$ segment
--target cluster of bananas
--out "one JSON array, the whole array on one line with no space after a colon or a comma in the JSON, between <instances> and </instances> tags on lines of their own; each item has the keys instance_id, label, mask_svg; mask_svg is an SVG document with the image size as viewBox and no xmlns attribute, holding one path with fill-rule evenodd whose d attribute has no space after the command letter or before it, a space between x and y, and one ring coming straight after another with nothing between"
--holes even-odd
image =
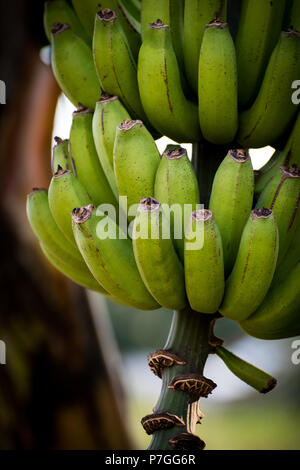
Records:
<instances>
[{"instance_id":1,"label":"cluster of bananas","mask_svg":"<svg viewBox=\"0 0 300 470\"><path fill-rule=\"evenodd\" d=\"M45 29L51 43L53 72L62 90L76 107L69 140L56 139L52 162L53 177L48 190L35 188L27 200L28 219L45 255L55 267L76 282L122 304L146 310L162 307L179 311L189 304L193 310L209 314L219 312L224 316L238 321L246 332L258 338L277 339L300 334L300 250L299 246L300 222L300 117L297 106L292 102L292 83L300 77L300 2L294 1L287 10L285 0L244 0L235 44L226 22L226 0L85 0L72 0L73 9L66 0L54 0L45 4ZM215 174L208 208L199 210L200 198L197 177L185 149L178 145L170 145L160 157L155 141L162 134L180 143L206 141L231 147ZM278 150L256 178L247 148L273 144ZM181 208L180 223L183 237L163 237L164 205ZM104 204L116 209L117 219L107 218L97 207ZM121 223L123 211L132 231L132 239L127 237ZM102 222L114 236L101 236L98 229ZM172 234L179 219L172 211L169 218ZM287 16L292 27L284 32L280 32ZM144 227L152 231L141 237ZM123 196L131 210L128 215ZM194 241L203 240L199 247Z\"/></svg>"}]
</instances>

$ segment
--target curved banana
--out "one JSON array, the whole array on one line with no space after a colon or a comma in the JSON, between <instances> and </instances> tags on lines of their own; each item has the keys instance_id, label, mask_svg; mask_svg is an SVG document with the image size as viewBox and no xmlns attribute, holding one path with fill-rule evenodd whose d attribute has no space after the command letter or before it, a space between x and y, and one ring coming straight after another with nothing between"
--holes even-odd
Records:
<instances>
[{"instance_id":1,"label":"curved banana","mask_svg":"<svg viewBox=\"0 0 300 470\"><path fill-rule=\"evenodd\" d=\"M100 204L112 204L118 211L118 204L101 166L97 153L94 142L92 130L93 110L81 107L74 112L70 134L70 152L73 164L76 169L76 174L78 179L87 190L93 202L97 206Z\"/></svg>"},{"instance_id":2,"label":"curved banana","mask_svg":"<svg viewBox=\"0 0 300 470\"><path fill-rule=\"evenodd\" d=\"M199 114L200 125L201 131L205 139L214 144L226 144L233 141L238 129L238 98L237 69L235 49L233 41L227 23L223 23L218 20L214 20L208 24L207 23L203 36L200 52L199 61L198 84Z\"/></svg>"},{"instance_id":3,"label":"curved banana","mask_svg":"<svg viewBox=\"0 0 300 470\"><path fill-rule=\"evenodd\" d=\"M36 188L33 192L29 194L27 198L26 209L28 219L31 227L39 242L44 253L51 263L60 271L69 277L75 282L83 286L101 293L105 294L105 291L92 276L85 263L80 253L64 236L58 227L54 220L49 207L47 190Z\"/></svg>"},{"instance_id":4,"label":"curved banana","mask_svg":"<svg viewBox=\"0 0 300 470\"><path fill-rule=\"evenodd\" d=\"M239 144L247 148L252 147L256 148L274 144L279 140L288 129L299 108L292 101L292 83L300 77L300 33L292 29L281 33L279 40L274 49L268 64L260 90L256 99L251 108L240 115L240 125L237 137Z\"/></svg>"},{"instance_id":5,"label":"curved banana","mask_svg":"<svg viewBox=\"0 0 300 470\"><path fill-rule=\"evenodd\" d=\"M271 182L278 173L281 166L289 167L293 165L300 167L300 113L298 113L298 116L294 125L287 143L282 151L276 151L274 156L273 156L269 165L263 168L263 172L259 177L255 185L255 190L256 194L260 194L269 182Z\"/></svg>"},{"instance_id":6,"label":"curved banana","mask_svg":"<svg viewBox=\"0 0 300 470\"><path fill-rule=\"evenodd\" d=\"M227 0L190 0L185 1L184 10L184 21L183 44L185 70L188 81L194 92L198 94L198 70L200 49L206 24L210 22L216 17L218 17L225 22L227 18Z\"/></svg>"},{"instance_id":7,"label":"curved banana","mask_svg":"<svg viewBox=\"0 0 300 470\"><path fill-rule=\"evenodd\" d=\"M262 339L279 339L300 335L300 317L299 313L300 305L300 260L295 267L290 271L289 275L282 280L282 282L274 284L269 291L263 302L251 317L244 321L240 324L243 330L250 335Z\"/></svg>"},{"instance_id":8,"label":"curved banana","mask_svg":"<svg viewBox=\"0 0 300 470\"><path fill-rule=\"evenodd\" d=\"M298 0L293 0L293 2L291 12L291 26L298 31L300 31L300 5Z\"/></svg>"},{"instance_id":9,"label":"curved banana","mask_svg":"<svg viewBox=\"0 0 300 470\"><path fill-rule=\"evenodd\" d=\"M134 28L137 32L141 34L141 4L139 0L119 0L118 2L125 15L130 23Z\"/></svg>"},{"instance_id":10,"label":"curved banana","mask_svg":"<svg viewBox=\"0 0 300 470\"><path fill-rule=\"evenodd\" d=\"M282 167L277 176L269 183L261 194L257 203L257 207L269 207L273 212L277 223L279 234L279 245L278 264L281 262L290 244L296 229L299 211L298 210L300 199L300 169L293 166L289 168Z\"/></svg>"},{"instance_id":11,"label":"curved banana","mask_svg":"<svg viewBox=\"0 0 300 470\"><path fill-rule=\"evenodd\" d=\"M300 260L300 223L299 218L296 222L296 229L289 246L280 264L278 264L275 271L274 278L272 283L278 283L284 280L288 276L290 272Z\"/></svg>"},{"instance_id":12,"label":"curved banana","mask_svg":"<svg viewBox=\"0 0 300 470\"><path fill-rule=\"evenodd\" d=\"M137 67L125 35L122 29L115 11L107 9L102 9L96 14L95 27L93 41L93 53L95 65L102 88L105 92L111 95L117 95L132 116L146 120L146 116L142 106L139 94L137 79Z\"/></svg>"},{"instance_id":13,"label":"curved banana","mask_svg":"<svg viewBox=\"0 0 300 470\"><path fill-rule=\"evenodd\" d=\"M183 309L186 305L186 299L184 283L184 271L175 251L170 235L169 230L168 218L160 204L156 199L150 197L141 199L141 200L134 223L132 239L135 259L141 276L147 288L155 300L162 306L168 309L175 310Z\"/></svg>"},{"instance_id":14,"label":"curved banana","mask_svg":"<svg viewBox=\"0 0 300 470\"><path fill-rule=\"evenodd\" d=\"M93 118L92 126L94 141L98 156L102 167L107 179L116 198L119 196L116 180L114 173L113 154L113 150L115 139L117 126L125 120L130 120L130 117L127 111L121 103L117 96L111 96L102 92L101 99L97 102Z\"/></svg>"},{"instance_id":15,"label":"curved banana","mask_svg":"<svg viewBox=\"0 0 300 470\"><path fill-rule=\"evenodd\" d=\"M180 73L175 53L172 44L170 30L169 26L164 24L158 19L155 23L150 24L148 29L144 37L143 43L140 49L138 61L138 83L141 100L143 107L150 122L157 131L178 142L195 142L200 140L201 136L198 118L198 110L195 104L187 100L182 91Z\"/></svg>"},{"instance_id":16,"label":"curved banana","mask_svg":"<svg viewBox=\"0 0 300 470\"><path fill-rule=\"evenodd\" d=\"M214 219L212 212L208 210L199 210L192 213L189 229L185 240L184 263L186 290L190 305L193 310L204 313L216 313L222 301L225 286L223 257L222 240L218 227Z\"/></svg>"},{"instance_id":17,"label":"curved banana","mask_svg":"<svg viewBox=\"0 0 300 470\"><path fill-rule=\"evenodd\" d=\"M183 68L183 24L184 0L143 0L141 12L141 27L142 39L144 39L150 24L155 22L159 18L164 24L169 25L171 34L172 42L179 66Z\"/></svg>"},{"instance_id":18,"label":"curved banana","mask_svg":"<svg viewBox=\"0 0 300 470\"><path fill-rule=\"evenodd\" d=\"M135 216L138 205L142 197L146 195L150 197L154 196L154 185L156 172L160 161L160 156L154 140L151 135L141 121L137 120L126 120L117 127L114 148L114 170L118 187L119 195L127 197L128 219L132 220ZM123 204L123 211L127 214L126 208Z\"/></svg>"},{"instance_id":19,"label":"curved banana","mask_svg":"<svg viewBox=\"0 0 300 470\"><path fill-rule=\"evenodd\" d=\"M252 211L243 232L235 264L231 273L226 282L225 293L223 301L219 310L222 315L229 318L240 321L247 319L259 306L262 302L268 291L273 277L277 261L279 242L278 231L274 215L272 211L268 209L257 209Z\"/></svg>"},{"instance_id":20,"label":"curved banana","mask_svg":"<svg viewBox=\"0 0 300 470\"><path fill-rule=\"evenodd\" d=\"M57 172L53 176L48 190L49 204L50 209L55 221L67 239L76 246L73 234L71 213L74 208L85 204L87 205L92 203L92 200L86 190L75 176L70 170L62 170L60 167Z\"/></svg>"},{"instance_id":21,"label":"curved banana","mask_svg":"<svg viewBox=\"0 0 300 470\"><path fill-rule=\"evenodd\" d=\"M209 209L213 212L215 220L222 235L224 260L224 265L226 276L230 273L234 264L238 250L242 232L251 212L253 200L254 186L254 174L249 153L241 149L236 150L230 150L218 169L215 175L211 194L210 198Z\"/></svg>"},{"instance_id":22,"label":"curved banana","mask_svg":"<svg viewBox=\"0 0 300 470\"><path fill-rule=\"evenodd\" d=\"M243 0L238 30L235 43L236 49L238 72L238 85L239 103L242 108L247 108L252 104L259 90L269 58L278 40L282 26L285 8L285 0Z\"/></svg>"},{"instance_id":23,"label":"curved banana","mask_svg":"<svg viewBox=\"0 0 300 470\"><path fill-rule=\"evenodd\" d=\"M70 25L71 29L89 45L91 42L83 27L76 14L72 8L66 0L53 0L49 1L46 1L44 7L44 29L49 42L52 40L51 31L52 28L55 23L68 24Z\"/></svg>"},{"instance_id":24,"label":"curved banana","mask_svg":"<svg viewBox=\"0 0 300 470\"><path fill-rule=\"evenodd\" d=\"M95 68L91 51L85 42L72 31L69 25L57 23L51 30L52 34L51 60L53 73L61 89L69 99L76 107L80 104L90 108L94 108L100 94L100 85Z\"/></svg>"},{"instance_id":25,"label":"curved banana","mask_svg":"<svg viewBox=\"0 0 300 470\"><path fill-rule=\"evenodd\" d=\"M77 14L84 26L90 37L93 37L95 21L95 17L99 10L105 8L115 10L119 18L120 22L131 48L133 54L135 58L137 57L141 41L140 35L127 18L126 13L121 4L118 0L97 0L72 0L72 3Z\"/></svg>"},{"instance_id":26,"label":"curved banana","mask_svg":"<svg viewBox=\"0 0 300 470\"><path fill-rule=\"evenodd\" d=\"M97 281L111 294L127 304L133 307L144 310L151 310L159 308L157 302L153 299L142 281L135 262L131 240L127 238L125 239L118 226L109 218L109 232L102 232L98 225L102 220L106 224L108 219L102 217L98 217L92 205L75 209L72 215L73 223L73 229L75 238L80 251L87 265Z\"/></svg>"},{"instance_id":27,"label":"curved banana","mask_svg":"<svg viewBox=\"0 0 300 470\"><path fill-rule=\"evenodd\" d=\"M186 149L179 147L170 146L163 154L155 177L154 196L161 204L166 204L169 206L171 227L175 248L181 260L184 261L184 241L187 225L190 221L192 211L198 209L197 205L200 204L200 199L198 183L193 167L188 157Z\"/></svg>"},{"instance_id":28,"label":"curved banana","mask_svg":"<svg viewBox=\"0 0 300 470\"><path fill-rule=\"evenodd\" d=\"M276 379L262 370L247 362L221 346L217 346L216 353L225 364L231 372L235 375L240 379L261 393L267 393L275 387L277 383Z\"/></svg>"},{"instance_id":29,"label":"curved banana","mask_svg":"<svg viewBox=\"0 0 300 470\"><path fill-rule=\"evenodd\" d=\"M54 137L55 142L56 144L53 148L51 163L51 168L54 175L60 166L63 170L70 170L74 171L73 165L69 153L69 140L67 139L63 140L58 137Z\"/></svg>"}]
</instances>

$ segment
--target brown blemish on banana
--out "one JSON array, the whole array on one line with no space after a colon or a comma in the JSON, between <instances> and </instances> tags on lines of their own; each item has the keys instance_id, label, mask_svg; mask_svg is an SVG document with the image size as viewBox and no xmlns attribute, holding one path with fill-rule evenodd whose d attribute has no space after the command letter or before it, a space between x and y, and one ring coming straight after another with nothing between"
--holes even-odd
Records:
<instances>
[{"instance_id":1,"label":"brown blemish on banana","mask_svg":"<svg viewBox=\"0 0 300 470\"><path fill-rule=\"evenodd\" d=\"M174 414L167 412L157 412L152 414L147 415L141 419L141 423L144 429L148 435L150 435L159 430L165 429L169 429L175 426L185 426L183 419Z\"/></svg>"},{"instance_id":2,"label":"brown blemish on banana","mask_svg":"<svg viewBox=\"0 0 300 470\"><path fill-rule=\"evenodd\" d=\"M180 147L172 149L172 148L166 150L163 154L166 158L171 160L175 159L179 159L187 155L187 150L184 148Z\"/></svg>"},{"instance_id":3,"label":"brown blemish on banana","mask_svg":"<svg viewBox=\"0 0 300 470\"><path fill-rule=\"evenodd\" d=\"M112 10L108 8L102 8L97 14L97 16L100 20L105 21L111 21L116 19L117 17L116 11Z\"/></svg>"},{"instance_id":4,"label":"brown blemish on banana","mask_svg":"<svg viewBox=\"0 0 300 470\"><path fill-rule=\"evenodd\" d=\"M145 212L152 212L156 210L159 210L161 205L160 204L155 198L151 197L145 197L140 200L139 209Z\"/></svg>"},{"instance_id":5,"label":"brown blemish on banana","mask_svg":"<svg viewBox=\"0 0 300 470\"><path fill-rule=\"evenodd\" d=\"M55 135L54 140L57 146L58 145L60 144L63 143L63 139L57 136L56 137Z\"/></svg>"},{"instance_id":6,"label":"brown blemish on banana","mask_svg":"<svg viewBox=\"0 0 300 470\"><path fill-rule=\"evenodd\" d=\"M177 365L184 365L187 363L175 354L169 351L160 349L150 354L147 359L148 360L148 364L152 372L160 378L162 377L162 369L167 368Z\"/></svg>"},{"instance_id":7,"label":"brown blemish on banana","mask_svg":"<svg viewBox=\"0 0 300 470\"><path fill-rule=\"evenodd\" d=\"M149 26L149 27L157 29L168 28L169 28L169 25L164 24L162 21L163 20L157 19L154 23L150 23Z\"/></svg>"},{"instance_id":8,"label":"brown blemish on banana","mask_svg":"<svg viewBox=\"0 0 300 470\"><path fill-rule=\"evenodd\" d=\"M59 178L67 174L72 173L72 171L70 170L65 170L59 165L58 164L57 171L54 173L53 178Z\"/></svg>"},{"instance_id":9,"label":"brown blemish on banana","mask_svg":"<svg viewBox=\"0 0 300 470\"><path fill-rule=\"evenodd\" d=\"M272 214L273 213L271 209L263 208L260 208L252 210L251 214L252 218L263 218L265 219L269 218Z\"/></svg>"},{"instance_id":10,"label":"brown blemish on banana","mask_svg":"<svg viewBox=\"0 0 300 470\"><path fill-rule=\"evenodd\" d=\"M68 29L70 29L70 25L68 24L64 24L57 22L52 25L51 32L54 35L59 34Z\"/></svg>"},{"instance_id":11,"label":"brown blemish on banana","mask_svg":"<svg viewBox=\"0 0 300 470\"><path fill-rule=\"evenodd\" d=\"M92 212L94 209L94 208L93 204L89 204L88 206L85 206L78 208L73 209L72 214L72 218L75 223L80 224L84 223L85 222L89 219L91 218Z\"/></svg>"},{"instance_id":12,"label":"brown blemish on banana","mask_svg":"<svg viewBox=\"0 0 300 470\"><path fill-rule=\"evenodd\" d=\"M203 450L205 447L205 442L199 438L199 437L194 434L190 433L181 433L174 436L168 440L168 441L172 448L176 450L189 451Z\"/></svg>"},{"instance_id":13,"label":"brown blemish on banana","mask_svg":"<svg viewBox=\"0 0 300 470\"><path fill-rule=\"evenodd\" d=\"M192 219L198 222L202 221L205 222L212 218L213 216L213 212L207 209L202 209L200 210L193 211L191 215Z\"/></svg>"},{"instance_id":14,"label":"brown blemish on banana","mask_svg":"<svg viewBox=\"0 0 300 470\"><path fill-rule=\"evenodd\" d=\"M136 126L142 127L143 126L143 122L140 120L131 120L127 119L123 121L118 127L119 130L125 131L125 132L130 130Z\"/></svg>"},{"instance_id":15,"label":"brown blemish on banana","mask_svg":"<svg viewBox=\"0 0 300 470\"><path fill-rule=\"evenodd\" d=\"M226 22L222 22L218 17L216 18L207 24L206 23L205 29L207 29L211 27L217 27L219 29L225 29L228 25L228 23Z\"/></svg>"},{"instance_id":16,"label":"brown blemish on banana","mask_svg":"<svg viewBox=\"0 0 300 470\"><path fill-rule=\"evenodd\" d=\"M101 94L100 101L99 99L98 103L105 103L117 100L118 98L118 96L114 95L110 95L104 92L102 92Z\"/></svg>"},{"instance_id":17,"label":"brown blemish on banana","mask_svg":"<svg viewBox=\"0 0 300 470\"><path fill-rule=\"evenodd\" d=\"M229 156L239 163L243 163L248 161L249 159L250 161L250 155L248 151L244 149L232 149L230 150L229 151Z\"/></svg>"},{"instance_id":18,"label":"brown blemish on banana","mask_svg":"<svg viewBox=\"0 0 300 470\"><path fill-rule=\"evenodd\" d=\"M217 385L211 380L201 375L197 374L181 374L183 375L178 375L173 378L171 382L168 386L169 389L178 390L182 391L198 399L202 397L206 398L209 394L211 394L213 390Z\"/></svg>"}]
</instances>

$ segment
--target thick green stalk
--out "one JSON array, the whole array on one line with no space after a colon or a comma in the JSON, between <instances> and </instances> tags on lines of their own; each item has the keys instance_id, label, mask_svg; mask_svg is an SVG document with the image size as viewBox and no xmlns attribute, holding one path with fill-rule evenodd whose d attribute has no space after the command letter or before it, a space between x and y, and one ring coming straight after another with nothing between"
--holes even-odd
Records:
<instances>
[{"instance_id":1,"label":"thick green stalk","mask_svg":"<svg viewBox=\"0 0 300 470\"><path fill-rule=\"evenodd\" d=\"M189 308L174 312L173 319L169 335L164 349L151 354L148 359L149 365L154 372L162 378L162 386L160 396L152 414L142 419L142 424L149 433L153 432L153 437L148 450L169 450L173 449L192 450L204 448L204 442L195 435L196 425L201 419L201 413L199 409L199 399L212 391L216 385L210 380L203 377L204 367L209 353L214 351L214 346L221 343L213 334L213 328L217 315L202 314ZM221 148L207 144L193 144L193 165L199 181L201 202L207 207L212 182L216 169L226 153L226 149ZM184 390L178 388L179 382Z\"/></svg>"}]
</instances>

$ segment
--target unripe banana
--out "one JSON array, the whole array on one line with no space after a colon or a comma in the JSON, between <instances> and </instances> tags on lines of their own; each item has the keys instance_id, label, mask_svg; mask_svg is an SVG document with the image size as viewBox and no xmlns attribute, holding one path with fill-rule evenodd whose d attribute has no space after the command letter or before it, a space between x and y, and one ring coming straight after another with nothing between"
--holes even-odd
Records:
<instances>
[{"instance_id":1,"label":"unripe banana","mask_svg":"<svg viewBox=\"0 0 300 470\"><path fill-rule=\"evenodd\" d=\"M146 116L142 106L139 94L137 79L137 69L136 64L130 49L129 44L119 22L116 12L108 9L102 9L96 14L95 27L93 41L93 53L95 65L102 88L107 93L113 95L117 95L122 101L124 105L132 116L146 120Z\"/></svg>"},{"instance_id":2,"label":"unripe banana","mask_svg":"<svg viewBox=\"0 0 300 470\"><path fill-rule=\"evenodd\" d=\"M211 211L207 210L199 210L193 212L191 218L190 225L185 242L184 259L184 265L186 290L190 305L193 310L204 313L213 313L217 312L223 298L225 282L224 277L224 271L222 241L220 233Z\"/></svg>"},{"instance_id":3,"label":"unripe banana","mask_svg":"<svg viewBox=\"0 0 300 470\"><path fill-rule=\"evenodd\" d=\"M104 93L96 104L92 125L94 141L98 156L102 167L113 192L116 198L118 198L118 190L114 172L113 155L113 150L115 139L117 126L125 120L130 120L130 117L127 111L116 96L110 96Z\"/></svg>"},{"instance_id":4,"label":"unripe banana","mask_svg":"<svg viewBox=\"0 0 300 470\"><path fill-rule=\"evenodd\" d=\"M283 279L281 283L275 283L269 291L263 302L253 315L245 321L241 322L241 326L244 331L250 335L262 339L279 339L300 335L300 318L299 314L300 302L300 260L292 270L287 277Z\"/></svg>"},{"instance_id":5,"label":"unripe banana","mask_svg":"<svg viewBox=\"0 0 300 470\"><path fill-rule=\"evenodd\" d=\"M236 49L239 81L238 79L239 104L242 108L249 107L253 102L258 92L270 56L278 40L282 25L285 8L285 0L243 0L239 25L236 41Z\"/></svg>"},{"instance_id":6,"label":"unripe banana","mask_svg":"<svg viewBox=\"0 0 300 470\"><path fill-rule=\"evenodd\" d=\"M293 0L293 3L291 11L291 26L298 31L300 31L300 5L299 0Z\"/></svg>"},{"instance_id":7,"label":"unripe banana","mask_svg":"<svg viewBox=\"0 0 300 470\"><path fill-rule=\"evenodd\" d=\"M58 169L58 170L53 176L50 184L48 193L50 210L58 226L68 240L76 246L73 234L71 213L74 208L85 204L87 205L92 203L92 200L86 190L73 173L69 170Z\"/></svg>"},{"instance_id":8,"label":"unripe banana","mask_svg":"<svg viewBox=\"0 0 300 470\"><path fill-rule=\"evenodd\" d=\"M96 13L98 13L100 9L109 8L107 9L115 10L119 18L120 22L131 48L133 54L135 58L137 57L141 41L140 35L129 21L123 8L118 0L97 0L72 0L73 6L90 37L93 37Z\"/></svg>"},{"instance_id":9,"label":"unripe banana","mask_svg":"<svg viewBox=\"0 0 300 470\"><path fill-rule=\"evenodd\" d=\"M297 227L293 236L291 242L285 255L283 258L281 263L277 265L276 270L274 276L273 283L278 283L282 281L287 277L288 277L290 272L300 260L300 228L299 213L296 222Z\"/></svg>"},{"instance_id":10,"label":"unripe banana","mask_svg":"<svg viewBox=\"0 0 300 470\"><path fill-rule=\"evenodd\" d=\"M254 174L249 153L244 150L241 149L237 150L230 150L218 169L215 175L210 199L209 208L213 213L217 224L222 236L223 243L224 265L226 276L230 273L235 261L238 250L242 232L251 212L253 200L254 186Z\"/></svg>"},{"instance_id":11,"label":"unripe banana","mask_svg":"<svg viewBox=\"0 0 300 470\"><path fill-rule=\"evenodd\" d=\"M56 23L69 24L72 30L88 44L90 45L91 42L76 14L72 8L66 0L52 0L45 2L44 11L44 29L48 39L50 43L52 39L51 32L52 26Z\"/></svg>"},{"instance_id":12,"label":"unripe banana","mask_svg":"<svg viewBox=\"0 0 300 470\"><path fill-rule=\"evenodd\" d=\"M169 219L158 201L153 198L143 198L140 203L134 223L132 239L135 259L141 276L147 288L156 301L163 307L174 310L178 310L183 309L186 305L186 298L184 284L184 271L175 251L169 232Z\"/></svg>"},{"instance_id":13,"label":"unripe banana","mask_svg":"<svg viewBox=\"0 0 300 470\"><path fill-rule=\"evenodd\" d=\"M26 207L27 216L32 229L39 241L42 249L48 259L57 269L77 283L83 286L105 294L105 291L92 276L85 263L80 253L64 236L56 224L50 211L48 200L47 189L36 189L28 195Z\"/></svg>"},{"instance_id":14,"label":"unripe banana","mask_svg":"<svg viewBox=\"0 0 300 470\"><path fill-rule=\"evenodd\" d=\"M206 140L215 144L226 144L234 140L238 127L238 94L236 57L234 44L227 23L223 23L218 20L213 20L211 23L207 24L204 32L200 51L199 64L198 92L199 104L199 116L201 132Z\"/></svg>"},{"instance_id":15,"label":"unripe banana","mask_svg":"<svg viewBox=\"0 0 300 470\"><path fill-rule=\"evenodd\" d=\"M81 107L73 113L73 119L70 134L70 152L72 156L73 165L76 169L76 174L78 179L87 190L94 204L97 206L101 204L111 204L118 210L118 204L104 173L99 160L95 146L92 132L93 110Z\"/></svg>"},{"instance_id":16,"label":"unripe banana","mask_svg":"<svg viewBox=\"0 0 300 470\"><path fill-rule=\"evenodd\" d=\"M256 207L269 207L273 212L277 223L279 234L279 244L278 265L281 262L290 244L296 229L297 214L299 213L298 209L300 200L300 169L293 166L289 168L282 167L278 174L266 187L260 196Z\"/></svg>"},{"instance_id":17,"label":"unripe banana","mask_svg":"<svg viewBox=\"0 0 300 470\"><path fill-rule=\"evenodd\" d=\"M180 73L175 53L172 44L170 30L169 26L164 24L158 19L156 22L149 25L144 37L143 43L140 49L138 63L138 82L141 100L143 107L150 122L158 132L169 137L177 142L195 142L201 139L198 117L198 110L195 104L187 100L182 91Z\"/></svg>"},{"instance_id":18,"label":"unripe banana","mask_svg":"<svg viewBox=\"0 0 300 470\"><path fill-rule=\"evenodd\" d=\"M138 0L119 0L119 4L126 16L132 26L140 33L141 33L141 2Z\"/></svg>"},{"instance_id":19,"label":"unripe banana","mask_svg":"<svg viewBox=\"0 0 300 470\"><path fill-rule=\"evenodd\" d=\"M135 205L128 214L128 219L132 220L135 216L138 205L140 201L145 195L154 196L154 185L156 172L160 161L160 156L154 140L151 135L141 121L137 120L126 120L117 127L114 149L114 170L118 187L119 195L127 197L127 206L128 210L134 203ZM123 210L127 213L126 209L123 205Z\"/></svg>"},{"instance_id":20,"label":"unripe banana","mask_svg":"<svg viewBox=\"0 0 300 470\"><path fill-rule=\"evenodd\" d=\"M276 386L277 382L276 379L262 370L247 362L240 358L221 346L217 346L216 350L216 354L221 358L230 371L240 379L261 393L265 394L272 390Z\"/></svg>"},{"instance_id":21,"label":"unripe banana","mask_svg":"<svg viewBox=\"0 0 300 470\"><path fill-rule=\"evenodd\" d=\"M164 152L157 171L155 179L154 196L161 204L168 204L170 211L170 218L172 234L174 238L174 244L181 261L184 261L184 240L186 227L189 222L192 211L198 209L197 205L200 204L200 200L198 182L192 165L188 157L186 149L180 147L174 148L170 147Z\"/></svg>"},{"instance_id":22,"label":"unripe banana","mask_svg":"<svg viewBox=\"0 0 300 470\"><path fill-rule=\"evenodd\" d=\"M150 23L154 23L159 18L164 24L169 25L174 51L176 55L178 63L181 68L183 67L183 24L184 0L143 0L142 4L141 17L142 36L143 40L146 34Z\"/></svg>"},{"instance_id":23,"label":"unripe banana","mask_svg":"<svg viewBox=\"0 0 300 470\"><path fill-rule=\"evenodd\" d=\"M80 251L87 265L97 281L111 294L127 304L133 307L145 310L152 310L160 307L156 301L151 297L140 276L135 262L131 240L123 237L124 235L112 219L97 217L96 212L91 204L88 206L75 209L72 216L73 220L73 229L75 238ZM109 227L105 237L100 232L98 224L101 220L108 221Z\"/></svg>"},{"instance_id":24,"label":"unripe banana","mask_svg":"<svg viewBox=\"0 0 300 470\"><path fill-rule=\"evenodd\" d=\"M91 274L85 264L82 265L82 268L78 269L75 268L68 263L60 256L59 257L54 253L44 244L40 243L40 247L44 255L53 266L64 275L72 280L72 281L81 286L98 292L106 297L110 297L108 293L104 290Z\"/></svg>"},{"instance_id":25,"label":"unripe banana","mask_svg":"<svg viewBox=\"0 0 300 470\"><path fill-rule=\"evenodd\" d=\"M216 17L219 17L222 21L226 21L227 15L227 0L186 0L184 7L184 37L183 41L185 69L188 81L195 93L198 93L198 69L200 49L205 28L206 25Z\"/></svg>"},{"instance_id":26,"label":"unripe banana","mask_svg":"<svg viewBox=\"0 0 300 470\"><path fill-rule=\"evenodd\" d=\"M299 108L292 101L292 83L300 77L300 33L292 30L281 33L279 40L270 58L259 93L251 108L240 115L240 125L237 137L239 144L247 148L252 147L256 148L274 144L279 140L288 129Z\"/></svg>"},{"instance_id":27,"label":"unripe banana","mask_svg":"<svg viewBox=\"0 0 300 470\"><path fill-rule=\"evenodd\" d=\"M74 171L73 165L69 153L69 140L67 139L63 140L58 137L54 137L56 144L53 148L51 164L52 173L55 174L59 166L64 170L70 170Z\"/></svg>"},{"instance_id":28,"label":"unripe banana","mask_svg":"<svg viewBox=\"0 0 300 470\"><path fill-rule=\"evenodd\" d=\"M300 113L298 113L298 116L294 125L287 143L282 151L276 151L274 157L272 157L271 161L269 166L264 167L261 175L258 179L255 185L255 190L256 194L260 194L269 182L273 181L273 178L277 176L281 166L289 167L293 165L300 167Z\"/></svg>"},{"instance_id":29,"label":"unripe banana","mask_svg":"<svg viewBox=\"0 0 300 470\"><path fill-rule=\"evenodd\" d=\"M60 87L65 94L73 104L77 107L80 103L89 108L94 108L100 94L100 85L95 68L91 51L85 42L72 31L69 25L57 23L52 29L52 37L51 60L53 72Z\"/></svg>"},{"instance_id":30,"label":"unripe banana","mask_svg":"<svg viewBox=\"0 0 300 470\"><path fill-rule=\"evenodd\" d=\"M268 209L258 209L253 210L243 231L237 257L232 271L226 282L225 293L222 305L219 310L223 316L240 321L247 319L259 306L266 295L271 283L274 273L277 261L279 241L277 225L272 211Z\"/></svg>"}]
</instances>

